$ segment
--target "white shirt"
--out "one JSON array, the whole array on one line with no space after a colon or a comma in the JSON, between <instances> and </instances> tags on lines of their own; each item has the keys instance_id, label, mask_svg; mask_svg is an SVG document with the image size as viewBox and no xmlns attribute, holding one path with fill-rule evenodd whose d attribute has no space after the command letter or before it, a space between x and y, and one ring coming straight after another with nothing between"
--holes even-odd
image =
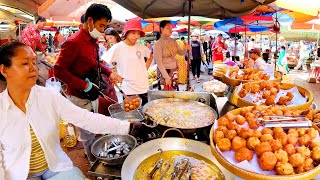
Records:
<instances>
[{"instance_id":1,"label":"white shirt","mask_svg":"<svg viewBox=\"0 0 320 180\"><path fill-rule=\"evenodd\" d=\"M129 46L123 42L118 43L105 53L101 58L109 64L112 64L112 62L117 62L117 73L123 78L122 87L123 91L128 95L144 94L149 90L148 77L144 56L149 59L151 51L145 46L141 44L137 43L133 46Z\"/></svg>"},{"instance_id":2,"label":"white shirt","mask_svg":"<svg viewBox=\"0 0 320 180\"><path fill-rule=\"evenodd\" d=\"M7 89L0 94L0 176L0 180L22 180L27 178L29 171L29 167L31 151L31 143L30 124L43 150L48 166L51 171L56 172L71 170L73 166L72 162L63 150L61 149L59 135L59 129L60 119L65 120L77 126L97 134L103 134L107 133L116 134L128 134L130 123L90 112L84 109L79 108L60 94L50 89L36 85L32 89L26 104L26 113L23 113L13 102L8 93Z\"/></svg>"},{"instance_id":3,"label":"white shirt","mask_svg":"<svg viewBox=\"0 0 320 180\"><path fill-rule=\"evenodd\" d=\"M243 51L243 44L241 42L237 42L236 47L236 54L235 56L240 56ZM228 49L230 53L231 56L234 56L234 48L235 46L234 42L235 41L231 42Z\"/></svg>"},{"instance_id":4,"label":"white shirt","mask_svg":"<svg viewBox=\"0 0 320 180\"><path fill-rule=\"evenodd\" d=\"M254 65L253 69L254 68L256 69L265 70L267 68L267 64L260 56L259 58L255 60Z\"/></svg>"},{"instance_id":5,"label":"white shirt","mask_svg":"<svg viewBox=\"0 0 320 180\"><path fill-rule=\"evenodd\" d=\"M253 40L252 42L251 40L248 44L248 51L250 51L250 50L255 48Z\"/></svg>"}]
</instances>

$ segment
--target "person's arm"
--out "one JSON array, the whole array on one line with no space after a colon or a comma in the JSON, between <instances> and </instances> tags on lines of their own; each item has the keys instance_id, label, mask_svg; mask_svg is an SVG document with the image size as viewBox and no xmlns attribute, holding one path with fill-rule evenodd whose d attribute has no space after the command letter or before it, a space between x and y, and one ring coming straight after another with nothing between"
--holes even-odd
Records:
<instances>
[{"instance_id":1,"label":"person's arm","mask_svg":"<svg viewBox=\"0 0 320 180\"><path fill-rule=\"evenodd\" d=\"M200 41L200 53L202 57L204 55L204 51L203 44L200 40L199 43Z\"/></svg>"},{"instance_id":2,"label":"person's arm","mask_svg":"<svg viewBox=\"0 0 320 180\"><path fill-rule=\"evenodd\" d=\"M159 41L155 43L154 48L154 55L158 68L162 75L166 80L170 80L170 77L166 70L164 65L163 63L162 48Z\"/></svg>"},{"instance_id":3,"label":"person's arm","mask_svg":"<svg viewBox=\"0 0 320 180\"><path fill-rule=\"evenodd\" d=\"M150 56L146 63L146 66L147 70L148 70L153 60L153 56L151 52L150 55Z\"/></svg>"},{"instance_id":4,"label":"person's arm","mask_svg":"<svg viewBox=\"0 0 320 180\"><path fill-rule=\"evenodd\" d=\"M5 176L3 164L3 158L2 149L2 145L0 141L0 179L5 179Z\"/></svg>"},{"instance_id":5,"label":"person's arm","mask_svg":"<svg viewBox=\"0 0 320 180\"><path fill-rule=\"evenodd\" d=\"M37 49L42 52L45 56L47 56L47 52L46 54L44 46L41 41L42 40L34 42L36 43L36 45Z\"/></svg>"},{"instance_id":6,"label":"person's arm","mask_svg":"<svg viewBox=\"0 0 320 180\"><path fill-rule=\"evenodd\" d=\"M91 112L85 109L83 109L75 105L59 93L52 93L52 96L55 110L59 118L59 119L63 119L72 124L76 126L84 129L96 134L108 134L106 133L115 134L128 134L130 129L130 123L127 121L121 121L121 120L105 116L101 114Z\"/></svg>"},{"instance_id":7,"label":"person's arm","mask_svg":"<svg viewBox=\"0 0 320 180\"><path fill-rule=\"evenodd\" d=\"M61 50L57 61L55 65L54 66L54 75L60 80L69 86L69 88L84 90L86 89L88 83L72 74L70 71L70 69L76 60L78 55L77 48L78 50L77 44L71 41L67 41L61 46Z\"/></svg>"},{"instance_id":8,"label":"person's arm","mask_svg":"<svg viewBox=\"0 0 320 180\"><path fill-rule=\"evenodd\" d=\"M100 57L100 59L101 59L106 62L110 65L112 65L112 63L117 61L116 54L116 49L118 45L119 44L116 44L113 46ZM109 76L113 73L112 70L104 66L101 66L102 75L103 74L104 74L108 76Z\"/></svg>"}]
</instances>

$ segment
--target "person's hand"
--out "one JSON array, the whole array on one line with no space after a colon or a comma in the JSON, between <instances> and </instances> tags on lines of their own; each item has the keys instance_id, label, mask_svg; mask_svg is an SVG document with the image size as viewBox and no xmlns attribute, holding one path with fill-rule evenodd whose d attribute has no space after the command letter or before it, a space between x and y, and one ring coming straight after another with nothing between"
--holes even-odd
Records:
<instances>
[{"instance_id":1,"label":"person's hand","mask_svg":"<svg viewBox=\"0 0 320 180\"><path fill-rule=\"evenodd\" d=\"M85 88L87 88L84 91L84 92L89 100L93 101L97 99L101 94L100 89L98 86L88 80L88 79L84 80L88 83L87 84Z\"/></svg>"},{"instance_id":2,"label":"person's hand","mask_svg":"<svg viewBox=\"0 0 320 180\"><path fill-rule=\"evenodd\" d=\"M147 134L147 127L140 122L136 121L132 121L134 122L131 122L130 126L129 135L131 135L135 137L137 137L144 138Z\"/></svg>"},{"instance_id":3,"label":"person's hand","mask_svg":"<svg viewBox=\"0 0 320 180\"><path fill-rule=\"evenodd\" d=\"M191 49L192 51L192 48L190 44L187 44L186 47L186 49L190 51Z\"/></svg>"},{"instance_id":4,"label":"person's hand","mask_svg":"<svg viewBox=\"0 0 320 180\"><path fill-rule=\"evenodd\" d=\"M113 83L118 83L116 82L122 83L123 79L120 75L114 72L109 76L110 81Z\"/></svg>"},{"instance_id":5,"label":"person's hand","mask_svg":"<svg viewBox=\"0 0 320 180\"><path fill-rule=\"evenodd\" d=\"M169 86L171 86L171 82L172 84L171 79L167 79L166 81L166 85Z\"/></svg>"}]
</instances>

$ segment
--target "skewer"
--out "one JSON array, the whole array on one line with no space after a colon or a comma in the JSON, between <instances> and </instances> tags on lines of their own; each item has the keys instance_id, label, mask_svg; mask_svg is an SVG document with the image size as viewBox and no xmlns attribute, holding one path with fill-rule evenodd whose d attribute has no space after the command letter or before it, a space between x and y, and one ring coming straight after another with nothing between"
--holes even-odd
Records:
<instances>
[{"instance_id":1,"label":"skewer","mask_svg":"<svg viewBox=\"0 0 320 180\"><path fill-rule=\"evenodd\" d=\"M163 159L160 159L157 163L156 165L148 175L149 180L150 179L154 179L153 178L155 174L161 167L164 161Z\"/></svg>"}]
</instances>

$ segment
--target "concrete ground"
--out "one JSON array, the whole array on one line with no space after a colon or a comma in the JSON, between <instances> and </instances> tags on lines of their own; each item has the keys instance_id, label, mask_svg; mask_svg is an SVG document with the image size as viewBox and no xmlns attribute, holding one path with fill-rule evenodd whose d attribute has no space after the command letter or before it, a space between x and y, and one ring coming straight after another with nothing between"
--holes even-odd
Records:
<instances>
[{"instance_id":1,"label":"concrete ground","mask_svg":"<svg viewBox=\"0 0 320 180\"><path fill-rule=\"evenodd\" d=\"M313 93L314 97L314 102L318 105L318 109L320 109L320 84L318 83L309 83L305 80L308 78L308 73L304 73L301 71L291 71L287 76L287 80L291 81L295 84L303 87L307 89ZM82 148L81 150L81 144L80 146L78 142L78 148L75 148L70 150L66 150L66 151L68 155L74 163L75 166L80 168L85 175L89 178L93 178L94 177L89 177L87 173L90 167L90 164L84 156L84 152ZM203 91L202 88L202 83L208 81L213 77L211 76L202 74L200 78L201 79L201 83L196 83L196 81L195 80L191 80L191 85L195 90L196 91ZM180 89L185 91L185 87L183 84Z\"/></svg>"}]
</instances>

